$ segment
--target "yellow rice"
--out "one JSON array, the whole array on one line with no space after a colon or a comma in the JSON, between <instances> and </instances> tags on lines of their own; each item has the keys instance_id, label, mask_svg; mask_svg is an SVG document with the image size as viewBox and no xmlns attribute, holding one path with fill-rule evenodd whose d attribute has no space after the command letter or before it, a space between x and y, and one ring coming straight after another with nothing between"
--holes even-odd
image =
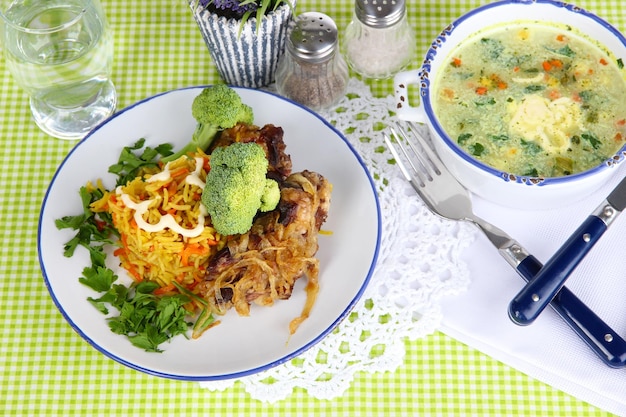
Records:
<instances>
[{"instance_id":1,"label":"yellow rice","mask_svg":"<svg viewBox=\"0 0 626 417\"><path fill-rule=\"evenodd\" d=\"M155 232L149 232L140 228L134 218L135 211L125 205L119 195L119 191L125 193L136 203L148 200L153 200L143 218L147 223L156 224L165 214L171 214L179 225L187 229L192 229L197 226L200 213L202 188L195 184L187 183L182 175L152 182L144 181L164 169L162 167L145 172L119 189L105 192L103 198L93 204L91 209L95 212L110 212L114 225L120 234L120 248L114 252L122 265L136 281L147 280L157 282L165 290L173 290L172 281L176 281L190 290L204 278L206 267L210 259L220 249L224 247L226 240L224 236L219 235L211 225L209 215L206 216L204 228L198 237L187 237L168 228ZM183 157L170 163L169 170L173 175L180 169L193 173L196 168L196 162L194 158ZM206 162L198 175L201 181L206 181ZM194 154L205 161L209 158L202 153Z\"/></svg>"}]
</instances>

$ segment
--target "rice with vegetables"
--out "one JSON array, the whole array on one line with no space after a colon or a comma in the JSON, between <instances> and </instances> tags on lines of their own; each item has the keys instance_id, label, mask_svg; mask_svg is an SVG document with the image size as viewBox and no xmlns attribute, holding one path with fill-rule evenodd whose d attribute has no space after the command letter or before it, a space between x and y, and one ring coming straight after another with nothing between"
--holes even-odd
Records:
<instances>
[{"instance_id":1,"label":"rice with vegetables","mask_svg":"<svg viewBox=\"0 0 626 417\"><path fill-rule=\"evenodd\" d=\"M93 212L109 212L112 216L113 223L120 234L121 245L115 252L122 266L137 281L147 280L157 282L161 287L160 292L174 290L174 280L190 289L204 278L208 261L225 245L225 238L217 233L212 226L200 199L208 168L208 156L198 152L193 158L182 157L160 168L148 170L125 185L105 193L104 197L92 205Z\"/></svg>"}]
</instances>

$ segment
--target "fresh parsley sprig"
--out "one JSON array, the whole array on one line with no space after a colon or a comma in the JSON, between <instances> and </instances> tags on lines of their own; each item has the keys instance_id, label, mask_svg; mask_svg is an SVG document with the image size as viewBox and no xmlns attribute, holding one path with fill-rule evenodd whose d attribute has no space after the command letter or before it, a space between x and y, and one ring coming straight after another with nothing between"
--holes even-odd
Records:
<instances>
[{"instance_id":1,"label":"fresh parsley sprig","mask_svg":"<svg viewBox=\"0 0 626 417\"><path fill-rule=\"evenodd\" d=\"M85 186L80 188L79 192L82 203L83 213L78 215L70 216L65 216L59 219L55 220L55 224L58 229L70 228L77 231L76 235L64 245L64 256L71 257L78 246L82 246L89 250L92 263L98 265L104 265L104 260L103 245L114 243L110 236L119 237L119 233L113 225L111 216L107 213L99 213L98 215L90 210L90 204L103 197L104 192L97 188L89 189Z\"/></svg>"},{"instance_id":2,"label":"fresh parsley sprig","mask_svg":"<svg viewBox=\"0 0 626 417\"><path fill-rule=\"evenodd\" d=\"M112 285L110 289L97 299L89 298L90 302L104 313L108 314L107 303L119 310L119 315L108 319L109 328L116 334L126 335L132 344L149 352L163 352L158 346L179 334L184 334L193 323L186 322L187 311L183 306L191 300L186 295L177 294L158 296L153 293L160 286L153 282L142 282L133 284L129 287L119 284Z\"/></svg>"},{"instance_id":3,"label":"fresh parsley sprig","mask_svg":"<svg viewBox=\"0 0 626 417\"><path fill-rule=\"evenodd\" d=\"M109 167L109 172L118 175L116 186L123 185L137 177L140 170L149 167L156 167L158 164L159 156L164 157L173 154L172 145L167 143L159 145L156 148L146 147L144 149L145 139L141 138L133 145L123 148L117 163Z\"/></svg>"}]
</instances>

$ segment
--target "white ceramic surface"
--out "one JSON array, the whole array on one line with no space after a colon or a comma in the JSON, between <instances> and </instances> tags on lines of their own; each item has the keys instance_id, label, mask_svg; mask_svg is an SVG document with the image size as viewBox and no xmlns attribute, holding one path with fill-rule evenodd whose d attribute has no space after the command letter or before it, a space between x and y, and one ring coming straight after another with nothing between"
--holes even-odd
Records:
<instances>
[{"instance_id":1,"label":"white ceramic surface","mask_svg":"<svg viewBox=\"0 0 626 417\"><path fill-rule=\"evenodd\" d=\"M603 164L585 172L565 177L539 179L521 176L514 176L490 167L468 155L447 135L435 116L432 106L432 84L436 78L438 70L455 47L469 36L485 28L493 25L522 20L553 22L570 25L607 48L617 57L626 62L626 38L615 28L603 19L574 5L546 0L510 0L491 3L468 12L445 28L432 43L419 70L407 71L397 74L394 80L396 99L398 103L397 114L400 119L424 123L429 126L434 146L441 159L454 175L472 192L488 200L505 206L529 209L546 209L564 207L583 198L606 182L609 177L616 172L615 166L625 160L626 146ZM417 85L419 89L418 103L411 103L410 85Z\"/></svg>"},{"instance_id":2,"label":"white ceramic surface","mask_svg":"<svg viewBox=\"0 0 626 417\"><path fill-rule=\"evenodd\" d=\"M169 141L179 148L189 140L196 124L190 112L192 100L201 92L201 86L168 92L145 100L119 113L89 135L74 148L58 169L45 196L40 217L38 240L39 259L46 284L55 303L73 328L98 350L113 359L134 369L162 377L187 380L213 380L231 378L258 372L293 358L327 335L350 311L363 292L373 271L379 250L381 231L380 209L372 180L360 158L342 135L315 113L270 93L248 89L237 89L243 100L254 108L256 125L271 124L283 127L287 152L291 154L294 172L306 169L322 173L333 185L332 202L328 218L323 228L333 234L319 236L320 291L311 315L289 340L288 323L300 314L305 301L305 278L298 281L290 300L279 301L272 307L252 306L250 317L240 317L233 310L221 318L222 323L206 332L199 340L189 340L180 336L162 345L163 353L148 353L131 345L127 338L110 332L104 316L86 300L96 292L78 282L82 269L90 264L85 248L79 248L72 258L63 257L63 245L74 235L69 229L58 231L53 222L62 216L77 214L82 210L78 190L87 181L102 178L106 186L113 188L115 177L107 172L109 166L117 162L122 147L130 145L140 138L145 138L148 147ZM131 281L127 274L118 267L114 256L109 255L107 261L126 283Z\"/></svg>"}]
</instances>

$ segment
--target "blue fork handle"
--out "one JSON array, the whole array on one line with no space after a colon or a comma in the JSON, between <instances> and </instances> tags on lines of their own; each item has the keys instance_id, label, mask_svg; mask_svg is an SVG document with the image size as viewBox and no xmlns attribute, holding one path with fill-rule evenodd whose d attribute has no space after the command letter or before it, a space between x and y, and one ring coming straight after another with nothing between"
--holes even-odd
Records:
<instances>
[{"instance_id":1,"label":"blue fork handle","mask_svg":"<svg viewBox=\"0 0 626 417\"><path fill-rule=\"evenodd\" d=\"M600 358L607 365L614 368L620 368L626 366L626 342L570 290L564 285L552 300L550 305L559 315ZM534 256L530 255L523 259L517 267L518 272L524 280L529 281L541 270L542 265Z\"/></svg>"},{"instance_id":2,"label":"blue fork handle","mask_svg":"<svg viewBox=\"0 0 626 417\"><path fill-rule=\"evenodd\" d=\"M607 226L603 220L594 215L590 215L568 239L565 243L546 264L524 287L511 301L509 307L509 313L511 320L520 325L527 325L533 322L555 296L570 275L607 229Z\"/></svg>"}]
</instances>

